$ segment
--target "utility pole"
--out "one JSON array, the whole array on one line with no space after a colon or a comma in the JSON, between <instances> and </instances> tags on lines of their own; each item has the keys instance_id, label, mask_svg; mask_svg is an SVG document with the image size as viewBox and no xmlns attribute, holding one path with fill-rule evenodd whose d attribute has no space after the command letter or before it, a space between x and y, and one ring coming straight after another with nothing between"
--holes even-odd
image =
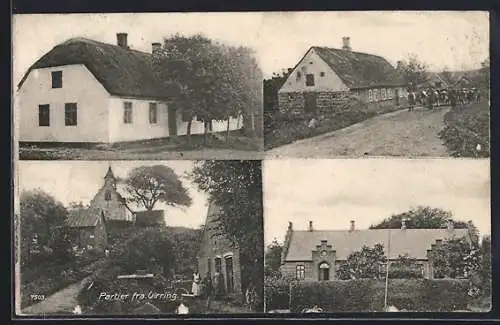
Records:
<instances>
[{"instance_id":1,"label":"utility pole","mask_svg":"<svg viewBox=\"0 0 500 325\"><path fill-rule=\"evenodd\" d=\"M388 229L388 238L387 257L386 266L385 285L384 305L384 311L387 311L388 295L388 290L389 270L390 257L391 241L391 231L392 230Z\"/></svg>"}]
</instances>

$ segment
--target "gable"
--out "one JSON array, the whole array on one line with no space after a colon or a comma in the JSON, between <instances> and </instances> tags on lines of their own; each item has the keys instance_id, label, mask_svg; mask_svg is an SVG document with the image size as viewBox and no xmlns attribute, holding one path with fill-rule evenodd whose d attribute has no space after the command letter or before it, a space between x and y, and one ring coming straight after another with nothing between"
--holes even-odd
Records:
<instances>
[{"instance_id":1,"label":"gable","mask_svg":"<svg viewBox=\"0 0 500 325\"><path fill-rule=\"evenodd\" d=\"M201 234L201 238L199 251L198 256L212 255L212 252L222 250L227 251L236 249L236 243L230 240L228 236L222 232L219 224L218 215L220 208L216 204L210 203L208 209L207 216L203 230Z\"/></svg>"},{"instance_id":2,"label":"gable","mask_svg":"<svg viewBox=\"0 0 500 325\"><path fill-rule=\"evenodd\" d=\"M327 245L332 245L332 249L336 251L337 260L346 260L350 254L361 249L363 245L372 246L379 243L383 245L386 255L389 241L391 245L390 258L394 259L401 255L407 254L412 257L418 259L426 259L427 251L436 240L444 240L451 237L467 237L467 229L455 229L452 233L445 229L408 229L404 230L398 229L372 229L370 230L340 231L293 231L287 255L285 261L307 261L312 259L312 251L316 249L316 246L321 244L321 240L327 240Z\"/></svg>"},{"instance_id":3,"label":"gable","mask_svg":"<svg viewBox=\"0 0 500 325\"><path fill-rule=\"evenodd\" d=\"M131 50L124 49L119 46L103 43L83 38L75 38L59 44L33 64L26 73L17 87L21 88L30 72L37 69L79 64L85 65L88 69L110 94L117 96L125 96L155 99L167 99L176 93L175 87L164 85L157 78L154 69L152 54Z\"/></svg>"},{"instance_id":4,"label":"gable","mask_svg":"<svg viewBox=\"0 0 500 325\"><path fill-rule=\"evenodd\" d=\"M314 48L311 48L304 56L295 67L279 91L279 93L288 92L317 91L347 91L348 88L335 72L316 52ZM315 86L306 86L306 74L310 74L314 75Z\"/></svg>"}]
</instances>

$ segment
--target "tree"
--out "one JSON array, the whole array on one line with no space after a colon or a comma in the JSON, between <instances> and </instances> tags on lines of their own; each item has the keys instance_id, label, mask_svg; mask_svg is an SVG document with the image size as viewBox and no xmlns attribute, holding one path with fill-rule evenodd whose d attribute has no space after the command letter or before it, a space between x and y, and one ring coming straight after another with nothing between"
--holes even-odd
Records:
<instances>
[{"instance_id":1,"label":"tree","mask_svg":"<svg viewBox=\"0 0 500 325\"><path fill-rule=\"evenodd\" d=\"M197 163L191 174L194 183L203 191L207 192L210 199L217 203L221 210L216 220L218 225L214 235L225 235L240 248L240 259L243 291L253 285L257 291L259 303L263 301L263 244L263 220L262 197L262 173L260 161L212 161L208 160Z\"/></svg>"},{"instance_id":2,"label":"tree","mask_svg":"<svg viewBox=\"0 0 500 325\"><path fill-rule=\"evenodd\" d=\"M481 67L478 72L476 78L475 83L477 83L478 87L489 90L490 86L490 62L489 58L487 58L481 63Z\"/></svg>"},{"instance_id":3,"label":"tree","mask_svg":"<svg viewBox=\"0 0 500 325\"><path fill-rule=\"evenodd\" d=\"M169 230L170 235L169 236L173 246L172 248L174 256L175 266L175 273L180 274L191 276L194 270L192 266L197 264L196 256L199 245L198 243L200 239L200 230L185 229L185 231L172 231L171 227Z\"/></svg>"},{"instance_id":4,"label":"tree","mask_svg":"<svg viewBox=\"0 0 500 325\"><path fill-rule=\"evenodd\" d=\"M157 202L162 202L170 206L184 206L188 207L192 204L192 200L184 186L175 172L170 167L163 165L156 165L152 166L143 166L135 168L130 172L125 180L125 190L128 195L128 200L151 211Z\"/></svg>"},{"instance_id":5,"label":"tree","mask_svg":"<svg viewBox=\"0 0 500 325\"><path fill-rule=\"evenodd\" d=\"M275 239L267 248L265 255L265 267L264 272L266 276L278 275L280 272L281 261L281 257L283 246L278 243Z\"/></svg>"},{"instance_id":6,"label":"tree","mask_svg":"<svg viewBox=\"0 0 500 325\"><path fill-rule=\"evenodd\" d=\"M406 83L416 87L417 86L426 83L428 80L428 69L425 63L419 61L417 56L414 54L409 54L407 58L403 60L398 61L396 68L397 72L403 77Z\"/></svg>"},{"instance_id":7,"label":"tree","mask_svg":"<svg viewBox=\"0 0 500 325\"><path fill-rule=\"evenodd\" d=\"M440 244L435 245L431 252L430 259L434 269L434 276L437 278L451 278L464 277L471 270L477 268L473 265L470 265L471 261L470 257L473 252L472 247L468 241L464 238L453 238L444 241Z\"/></svg>"},{"instance_id":8,"label":"tree","mask_svg":"<svg viewBox=\"0 0 500 325\"><path fill-rule=\"evenodd\" d=\"M397 260L390 263L389 270L389 278L420 278L423 276L422 271L416 259L412 257L407 254L398 256Z\"/></svg>"},{"instance_id":9,"label":"tree","mask_svg":"<svg viewBox=\"0 0 500 325\"><path fill-rule=\"evenodd\" d=\"M448 220L452 218L452 213L438 208L424 207L420 206L415 209L410 209L409 211L398 214L395 214L379 223L375 225L371 225L369 229L397 229L401 227L402 221L406 217L406 227L412 229L437 229L446 227ZM467 223L460 221L454 221L454 227L458 229L463 229L468 227L468 225L472 225L472 222Z\"/></svg>"},{"instance_id":10,"label":"tree","mask_svg":"<svg viewBox=\"0 0 500 325\"><path fill-rule=\"evenodd\" d=\"M381 266L388 261L386 257L385 258L383 245L377 244L371 248L365 245L361 249L360 251L355 251L348 256L346 262L340 265L339 270L339 277L342 279L379 279L381 276Z\"/></svg>"},{"instance_id":11,"label":"tree","mask_svg":"<svg viewBox=\"0 0 500 325\"><path fill-rule=\"evenodd\" d=\"M233 47L216 44L206 37L199 35L188 37L176 35L164 40L162 55L157 57L155 61L155 68L160 79L168 87L175 87L179 93L175 98L173 104L182 111L184 120L188 122L187 131L188 144L191 144L191 131L192 121L194 117L203 122L205 127L205 141L212 120L227 121L231 117L238 117L242 112L245 117L251 114L252 105L259 101L258 97L258 88L255 87L256 81L261 79L261 73L251 50L243 47Z\"/></svg>"},{"instance_id":12,"label":"tree","mask_svg":"<svg viewBox=\"0 0 500 325\"><path fill-rule=\"evenodd\" d=\"M20 223L21 231L21 260L23 264L31 262L31 259L36 252L41 253L50 246L53 235L59 227L63 225L67 216L67 211L61 202L57 201L54 197L40 189L36 189L22 192L20 198L20 215L21 219Z\"/></svg>"},{"instance_id":13,"label":"tree","mask_svg":"<svg viewBox=\"0 0 500 325\"><path fill-rule=\"evenodd\" d=\"M265 133L272 132L276 128L275 124L276 124L277 115L279 114L278 91L286 81L286 80L293 70L294 69L290 68L279 73L273 73L272 78L264 80L263 85L264 95L264 117Z\"/></svg>"},{"instance_id":14,"label":"tree","mask_svg":"<svg viewBox=\"0 0 500 325\"><path fill-rule=\"evenodd\" d=\"M448 67L445 67L441 73L440 74L443 79L449 84L451 85L453 82L453 76Z\"/></svg>"}]
</instances>

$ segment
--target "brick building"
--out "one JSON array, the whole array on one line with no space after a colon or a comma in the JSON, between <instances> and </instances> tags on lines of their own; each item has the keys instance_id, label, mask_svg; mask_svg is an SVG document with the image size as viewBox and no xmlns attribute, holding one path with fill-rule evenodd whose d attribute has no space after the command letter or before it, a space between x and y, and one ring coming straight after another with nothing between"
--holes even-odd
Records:
<instances>
[{"instance_id":1,"label":"brick building","mask_svg":"<svg viewBox=\"0 0 500 325\"><path fill-rule=\"evenodd\" d=\"M344 37L342 49L312 46L294 68L281 88L278 92L279 106L280 111L300 115L326 116L334 112L352 95L367 103L373 103L397 105L407 97L406 85L394 67L385 59L376 55L352 51L349 37Z\"/></svg>"},{"instance_id":2,"label":"brick building","mask_svg":"<svg viewBox=\"0 0 500 325\"><path fill-rule=\"evenodd\" d=\"M353 220L349 230L314 230L310 221L309 230L294 230L291 222L286 233L282 257L281 270L283 274L302 280L319 281L336 280L336 270L341 263L345 262L351 253L361 250L364 245L371 247L377 244L383 244L385 256L390 243L389 261L396 261L399 257L408 254L409 257L416 259L424 278L433 278L433 270L429 258L432 248L448 238L464 237L469 238L468 229L454 229L452 221L449 221L447 229L407 229L403 220L401 229L369 229L357 230Z\"/></svg>"},{"instance_id":3,"label":"brick building","mask_svg":"<svg viewBox=\"0 0 500 325\"><path fill-rule=\"evenodd\" d=\"M226 235L220 233L217 227L217 215L220 209L217 205L212 202L209 206L205 225L202 234L202 238L199 251L197 256L199 272L203 279L209 271L213 277L216 271L222 274L224 281L225 293L238 295L242 295L241 278L241 270L239 256L239 249L236 244L231 241Z\"/></svg>"}]
</instances>

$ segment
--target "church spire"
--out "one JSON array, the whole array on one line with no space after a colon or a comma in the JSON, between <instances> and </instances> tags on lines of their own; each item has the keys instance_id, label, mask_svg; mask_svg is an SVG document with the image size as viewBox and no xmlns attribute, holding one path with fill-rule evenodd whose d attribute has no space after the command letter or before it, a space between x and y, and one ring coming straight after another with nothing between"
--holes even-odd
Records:
<instances>
[{"instance_id":1,"label":"church spire","mask_svg":"<svg viewBox=\"0 0 500 325\"><path fill-rule=\"evenodd\" d=\"M104 178L105 180L105 184L110 183L111 183L114 188L116 188L116 179L111 168L111 165L109 165L107 172Z\"/></svg>"}]
</instances>

